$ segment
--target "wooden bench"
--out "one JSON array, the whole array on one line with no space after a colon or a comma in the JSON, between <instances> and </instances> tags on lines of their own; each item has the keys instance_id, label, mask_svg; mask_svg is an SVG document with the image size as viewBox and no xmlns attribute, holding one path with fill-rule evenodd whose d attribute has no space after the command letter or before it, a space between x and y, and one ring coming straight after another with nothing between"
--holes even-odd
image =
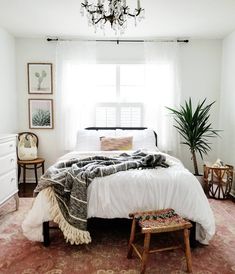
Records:
<instances>
[{"instance_id":1,"label":"wooden bench","mask_svg":"<svg viewBox=\"0 0 235 274\"><path fill-rule=\"evenodd\" d=\"M164 233L169 232L178 231L182 230L184 235L185 255L186 255L187 271L191 273L192 271L191 253L189 241L189 230L193 225L188 221L179 216L173 209L162 209L164 210L152 211L138 212L129 214L129 217L133 218L130 237L128 248L127 258L132 258L133 250L138 256L142 262L141 270L140 274L144 274L146 270L147 260L149 254L161 251L168 250L176 249L181 247L181 245L175 245L168 247L151 250L149 249L150 245L151 234L156 233ZM136 234L136 223L140 226L142 235L144 233L144 244L143 253L139 250L134 242Z\"/></svg>"}]
</instances>

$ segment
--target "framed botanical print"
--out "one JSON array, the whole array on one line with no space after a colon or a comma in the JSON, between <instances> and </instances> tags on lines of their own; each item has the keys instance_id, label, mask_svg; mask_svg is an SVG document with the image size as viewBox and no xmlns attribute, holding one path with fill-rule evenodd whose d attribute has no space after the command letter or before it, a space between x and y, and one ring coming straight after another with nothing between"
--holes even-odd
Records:
<instances>
[{"instance_id":1,"label":"framed botanical print","mask_svg":"<svg viewBox=\"0 0 235 274\"><path fill-rule=\"evenodd\" d=\"M53 120L53 100L51 99L28 99L29 111L29 128L32 129L51 129L54 127Z\"/></svg>"},{"instance_id":2,"label":"framed botanical print","mask_svg":"<svg viewBox=\"0 0 235 274\"><path fill-rule=\"evenodd\" d=\"M52 94L53 92L53 78L52 63L29 63L27 64L28 78L28 93L31 94Z\"/></svg>"}]
</instances>

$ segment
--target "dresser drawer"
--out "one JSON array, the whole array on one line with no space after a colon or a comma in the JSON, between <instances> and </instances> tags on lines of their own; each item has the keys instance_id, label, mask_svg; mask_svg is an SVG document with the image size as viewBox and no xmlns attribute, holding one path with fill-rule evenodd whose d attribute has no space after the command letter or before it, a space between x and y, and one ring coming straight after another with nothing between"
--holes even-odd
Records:
<instances>
[{"instance_id":1,"label":"dresser drawer","mask_svg":"<svg viewBox=\"0 0 235 274\"><path fill-rule=\"evenodd\" d=\"M15 154L16 149L16 145L15 140L11 140L13 141L3 142L5 143L0 143L0 157L14 152Z\"/></svg>"},{"instance_id":2,"label":"dresser drawer","mask_svg":"<svg viewBox=\"0 0 235 274\"><path fill-rule=\"evenodd\" d=\"M17 162L15 153L13 153L11 154L0 158L0 175L1 175L10 171L16 168L16 166Z\"/></svg>"},{"instance_id":3,"label":"dresser drawer","mask_svg":"<svg viewBox=\"0 0 235 274\"><path fill-rule=\"evenodd\" d=\"M0 176L0 204L4 201L9 197L18 191L18 186L16 176L16 169L14 169L14 170L2 176Z\"/></svg>"}]
</instances>

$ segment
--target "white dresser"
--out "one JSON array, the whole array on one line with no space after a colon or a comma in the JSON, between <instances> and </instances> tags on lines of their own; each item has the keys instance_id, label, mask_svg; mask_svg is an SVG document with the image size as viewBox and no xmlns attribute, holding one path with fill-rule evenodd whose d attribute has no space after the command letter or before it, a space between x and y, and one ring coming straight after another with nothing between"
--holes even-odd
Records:
<instances>
[{"instance_id":1,"label":"white dresser","mask_svg":"<svg viewBox=\"0 0 235 274\"><path fill-rule=\"evenodd\" d=\"M17 135L15 134L0 134L0 206L6 201L13 196L14 196L16 203L16 211L18 208L19 202L18 193L17 170L17 162L16 147L16 143Z\"/></svg>"}]
</instances>

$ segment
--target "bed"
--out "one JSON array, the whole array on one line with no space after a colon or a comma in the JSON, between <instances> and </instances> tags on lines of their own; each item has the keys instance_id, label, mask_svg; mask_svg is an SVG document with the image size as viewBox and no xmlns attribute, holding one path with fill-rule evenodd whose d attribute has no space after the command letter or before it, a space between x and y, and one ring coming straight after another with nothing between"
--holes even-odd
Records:
<instances>
[{"instance_id":1,"label":"bed","mask_svg":"<svg viewBox=\"0 0 235 274\"><path fill-rule=\"evenodd\" d=\"M127 218L130 212L161 209L168 208L172 208L180 215L190 220L196 225L194 226L195 232L191 233L191 239L196 238L196 240L203 244L208 244L215 232L215 223L213 213L210 207L209 203L199 182L183 165L181 161L167 154L160 152L157 147L157 134L152 130L144 128L88 128L80 132L79 130L77 140L77 150L68 153L60 158L58 162L74 158L81 159L96 155L111 157L119 155L122 151L100 151L100 137L107 136L116 137L133 135L133 146L132 150L140 149L148 153L159 154L166 158L166 161L170 166L167 168L162 167L138 170L132 169L115 173L108 176L94 178L89 186L87 190L87 218L95 217L108 219L119 218ZM49 245L49 222L53 219L50 212L51 202L47 195L45 195L45 190L41 190L37 196L31 209L28 213L22 225L24 235L30 240L35 241L43 241L45 246Z\"/></svg>"}]
</instances>

